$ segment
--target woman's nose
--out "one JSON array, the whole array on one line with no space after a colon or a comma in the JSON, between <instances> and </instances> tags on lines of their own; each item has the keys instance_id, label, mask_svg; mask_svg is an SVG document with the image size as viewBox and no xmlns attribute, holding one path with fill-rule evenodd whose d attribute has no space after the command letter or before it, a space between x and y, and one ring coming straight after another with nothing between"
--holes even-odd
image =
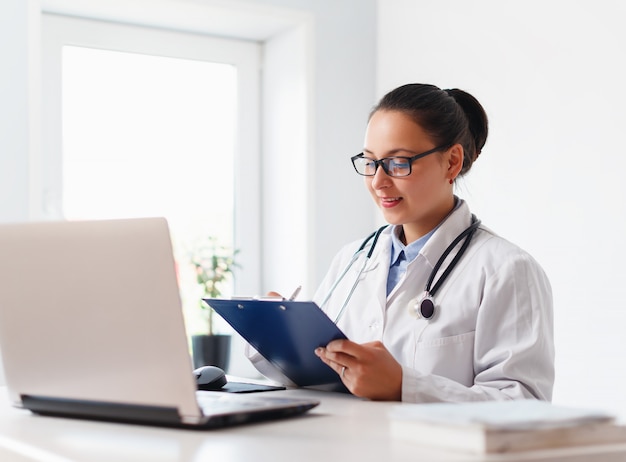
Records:
<instances>
[{"instance_id":1,"label":"woman's nose","mask_svg":"<svg viewBox=\"0 0 626 462\"><path fill-rule=\"evenodd\" d=\"M379 165L375 173L372 177L372 187L375 189L380 189L388 186L391 182L391 178L386 173L381 165Z\"/></svg>"}]
</instances>

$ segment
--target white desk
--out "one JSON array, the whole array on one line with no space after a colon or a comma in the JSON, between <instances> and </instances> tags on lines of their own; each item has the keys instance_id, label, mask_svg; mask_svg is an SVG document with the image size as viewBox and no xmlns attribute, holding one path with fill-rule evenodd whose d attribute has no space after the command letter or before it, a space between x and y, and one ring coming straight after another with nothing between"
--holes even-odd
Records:
<instances>
[{"instance_id":1,"label":"white desk","mask_svg":"<svg viewBox=\"0 0 626 462\"><path fill-rule=\"evenodd\" d=\"M626 462L626 444L617 446L546 451L483 458L459 453L435 451L391 438L389 432L388 409L398 403L369 402L348 395L300 390L289 390L266 393L296 396L311 396L322 401L319 406L300 417L217 430L185 430L36 416L27 411L14 408L9 404L5 387L0 387L0 460L4 462L42 460L54 462L80 461L95 462L101 461L112 462L135 461L147 462L196 461L226 462L339 461L374 461L381 462L404 461L434 462L441 461L479 461Z\"/></svg>"}]
</instances>

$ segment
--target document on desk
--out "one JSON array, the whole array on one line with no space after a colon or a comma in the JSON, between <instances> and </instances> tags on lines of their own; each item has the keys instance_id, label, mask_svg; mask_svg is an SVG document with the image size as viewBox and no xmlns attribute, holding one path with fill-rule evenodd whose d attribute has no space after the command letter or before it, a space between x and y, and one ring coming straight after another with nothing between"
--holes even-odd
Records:
<instances>
[{"instance_id":1,"label":"document on desk","mask_svg":"<svg viewBox=\"0 0 626 462\"><path fill-rule=\"evenodd\" d=\"M298 386L309 386L341 383L338 375L315 355L314 351L317 347L326 346L331 340L347 338L344 334L320 308L313 301L298 301L278 299L204 299L204 301L232 326L238 333L264 357Z\"/></svg>"}]
</instances>

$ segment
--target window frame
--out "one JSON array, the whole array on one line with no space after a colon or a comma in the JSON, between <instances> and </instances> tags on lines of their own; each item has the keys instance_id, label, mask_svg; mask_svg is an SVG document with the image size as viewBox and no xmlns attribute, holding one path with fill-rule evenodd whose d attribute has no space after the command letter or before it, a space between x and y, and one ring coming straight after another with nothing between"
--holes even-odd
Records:
<instances>
[{"instance_id":1,"label":"window frame","mask_svg":"<svg viewBox=\"0 0 626 462\"><path fill-rule=\"evenodd\" d=\"M41 207L40 216L45 219L62 219L62 94L62 50L64 45L69 45L187 59L226 63L235 66L238 72L238 85L237 136L235 144L235 168L234 201L235 205L234 242L240 253L241 272L236 276L235 291L243 293L257 293L260 289L261 218L260 111L260 87L261 45L254 41L220 38L204 34L185 32L92 19L79 18L44 12L42 16L42 145L39 177L41 181Z\"/></svg>"}]
</instances>

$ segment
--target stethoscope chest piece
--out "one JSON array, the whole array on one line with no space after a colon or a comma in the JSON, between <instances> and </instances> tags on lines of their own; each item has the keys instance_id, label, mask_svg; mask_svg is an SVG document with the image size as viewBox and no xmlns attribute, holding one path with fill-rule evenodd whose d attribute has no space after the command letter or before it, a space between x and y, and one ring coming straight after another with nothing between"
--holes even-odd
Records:
<instances>
[{"instance_id":1,"label":"stethoscope chest piece","mask_svg":"<svg viewBox=\"0 0 626 462\"><path fill-rule=\"evenodd\" d=\"M411 315L419 319L424 319L428 320L432 319L435 314L435 306L434 301L432 297L428 291L425 291L416 299L414 303L409 306L409 311Z\"/></svg>"},{"instance_id":2,"label":"stethoscope chest piece","mask_svg":"<svg viewBox=\"0 0 626 462\"><path fill-rule=\"evenodd\" d=\"M452 271L460 259L463 254L467 249L474 234L480 225L480 221L472 214L472 221L471 225L455 238L449 246L445 250L433 268L426 284L424 291L416 300L414 304L410 302L409 310L412 316L430 321L436 315L436 307L433 298L440 287ZM443 272L436 283L433 285L434 279L448 255L457 245L462 240L464 240L463 244L448 266Z\"/></svg>"}]
</instances>

